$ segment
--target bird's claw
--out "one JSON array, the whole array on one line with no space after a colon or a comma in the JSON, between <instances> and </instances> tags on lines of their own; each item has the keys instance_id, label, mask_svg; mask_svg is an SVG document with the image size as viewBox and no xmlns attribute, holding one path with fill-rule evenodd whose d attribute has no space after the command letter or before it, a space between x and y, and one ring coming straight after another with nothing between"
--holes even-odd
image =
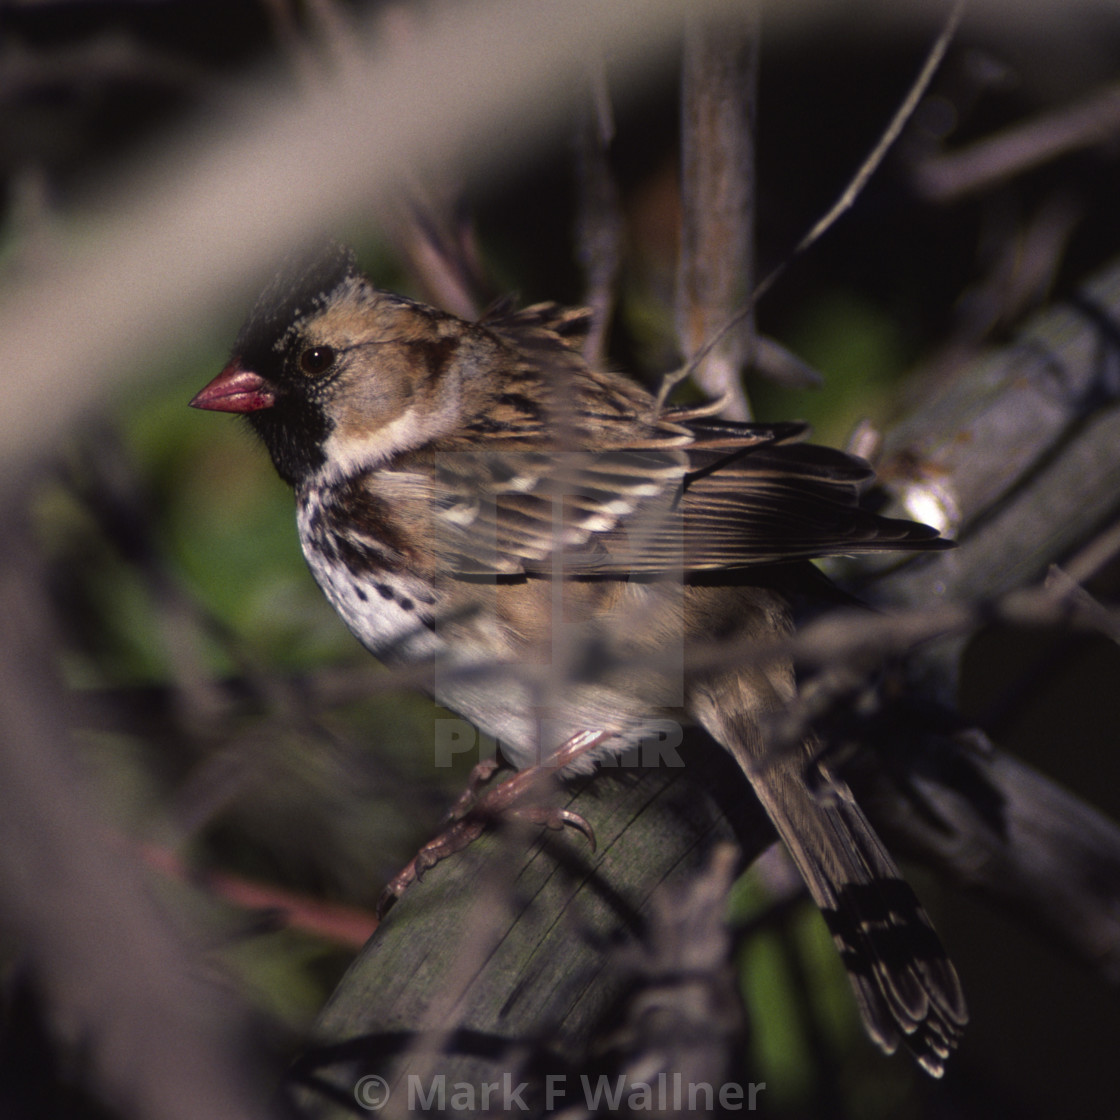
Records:
<instances>
[{"instance_id":1,"label":"bird's claw","mask_svg":"<svg viewBox=\"0 0 1120 1120\"><path fill-rule=\"evenodd\" d=\"M604 732L582 732L568 740L545 764L519 771L480 797L478 791L498 769L497 759L485 760L474 767L465 790L456 800L446 816L443 830L421 848L417 854L387 885L378 900L375 911L381 919L408 887L438 863L473 843L492 821L509 817L554 830L570 827L584 835L594 853L598 845L592 826L583 816L570 810L537 806L519 808L515 805L535 786L599 745L608 735Z\"/></svg>"}]
</instances>

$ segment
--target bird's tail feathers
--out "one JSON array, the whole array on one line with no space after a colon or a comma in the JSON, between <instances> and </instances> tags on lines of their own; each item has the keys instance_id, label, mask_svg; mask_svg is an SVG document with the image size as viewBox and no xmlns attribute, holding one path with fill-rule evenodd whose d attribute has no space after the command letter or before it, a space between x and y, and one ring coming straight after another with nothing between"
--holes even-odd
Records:
<instances>
[{"instance_id":1,"label":"bird's tail feathers","mask_svg":"<svg viewBox=\"0 0 1120 1120\"><path fill-rule=\"evenodd\" d=\"M798 760L788 759L785 763L765 766L765 779L751 782L827 923L848 973L867 1032L884 1052L893 1053L902 1042L929 1074L939 1077L951 1052L955 1049L969 1018L960 981L925 911L854 800L846 784L822 771L826 793L820 796L805 782Z\"/></svg>"}]
</instances>

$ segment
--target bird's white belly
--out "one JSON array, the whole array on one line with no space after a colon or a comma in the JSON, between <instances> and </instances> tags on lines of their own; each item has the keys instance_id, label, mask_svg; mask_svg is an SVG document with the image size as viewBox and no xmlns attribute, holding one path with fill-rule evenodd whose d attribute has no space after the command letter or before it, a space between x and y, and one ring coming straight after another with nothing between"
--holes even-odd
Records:
<instances>
[{"instance_id":1,"label":"bird's white belly","mask_svg":"<svg viewBox=\"0 0 1120 1120\"><path fill-rule=\"evenodd\" d=\"M419 598L427 592L419 580L395 577L391 584L385 580L358 578L343 564L328 559L304 541L304 554L313 576L331 604L353 634L375 655L389 663L422 661L440 654L446 648L435 629L430 605Z\"/></svg>"},{"instance_id":2,"label":"bird's white belly","mask_svg":"<svg viewBox=\"0 0 1120 1120\"><path fill-rule=\"evenodd\" d=\"M465 644L461 626L453 624L442 630L432 589L427 583L404 573L394 573L391 582L376 573L357 575L343 563L327 556L301 531L304 554L312 574L335 610L360 642L387 664L432 663L433 674L430 690L436 700L497 741L507 759L520 768L544 761L573 735L586 731L609 731L612 737L586 759L588 768L593 760L616 754L645 739L664 738L665 723L647 697L611 688L605 681L567 681L555 671L541 675L515 649L492 617L483 613L470 621L471 641Z\"/></svg>"}]
</instances>

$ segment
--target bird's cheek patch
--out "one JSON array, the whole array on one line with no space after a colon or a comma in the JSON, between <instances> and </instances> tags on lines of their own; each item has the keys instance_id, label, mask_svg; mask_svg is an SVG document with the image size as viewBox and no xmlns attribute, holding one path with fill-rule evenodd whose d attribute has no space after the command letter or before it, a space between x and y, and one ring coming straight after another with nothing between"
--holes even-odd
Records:
<instances>
[{"instance_id":1,"label":"bird's cheek patch","mask_svg":"<svg viewBox=\"0 0 1120 1120\"><path fill-rule=\"evenodd\" d=\"M336 423L324 447L324 451L335 472L341 477L358 470L365 470L384 462L392 456L419 446L428 436L427 430L414 409L409 408L386 423L380 423L365 416L344 414Z\"/></svg>"}]
</instances>

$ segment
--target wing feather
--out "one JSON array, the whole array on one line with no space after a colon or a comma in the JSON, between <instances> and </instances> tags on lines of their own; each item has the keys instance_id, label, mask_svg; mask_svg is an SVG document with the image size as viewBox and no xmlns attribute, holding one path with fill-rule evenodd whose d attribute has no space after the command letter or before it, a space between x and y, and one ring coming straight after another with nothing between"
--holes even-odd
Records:
<instances>
[{"instance_id":1,"label":"wing feather","mask_svg":"<svg viewBox=\"0 0 1120 1120\"><path fill-rule=\"evenodd\" d=\"M619 449L589 452L521 453L460 453L441 459L441 548L448 564L465 574L552 575L557 559L567 575L609 577L740 570L749 566L843 554L947 548L934 529L911 522L886 518L860 506L860 494L874 474L865 462L838 450L788 441L800 428L703 422L689 429L695 440L686 447Z\"/></svg>"},{"instance_id":2,"label":"wing feather","mask_svg":"<svg viewBox=\"0 0 1120 1120\"><path fill-rule=\"evenodd\" d=\"M580 350L590 324L590 313L545 302L517 311L507 304L494 308L479 324L506 345L512 358L493 408L475 418L471 439L435 453L437 539L442 561L451 571L467 575L626 577L737 571L752 566L841 554L948 547L929 527L882 517L860 506L860 495L874 476L869 464L843 452L802 442L806 425L738 423L711 416L709 407L657 411L650 394L629 379L588 367Z\"/></svg>"}]
</instances>

